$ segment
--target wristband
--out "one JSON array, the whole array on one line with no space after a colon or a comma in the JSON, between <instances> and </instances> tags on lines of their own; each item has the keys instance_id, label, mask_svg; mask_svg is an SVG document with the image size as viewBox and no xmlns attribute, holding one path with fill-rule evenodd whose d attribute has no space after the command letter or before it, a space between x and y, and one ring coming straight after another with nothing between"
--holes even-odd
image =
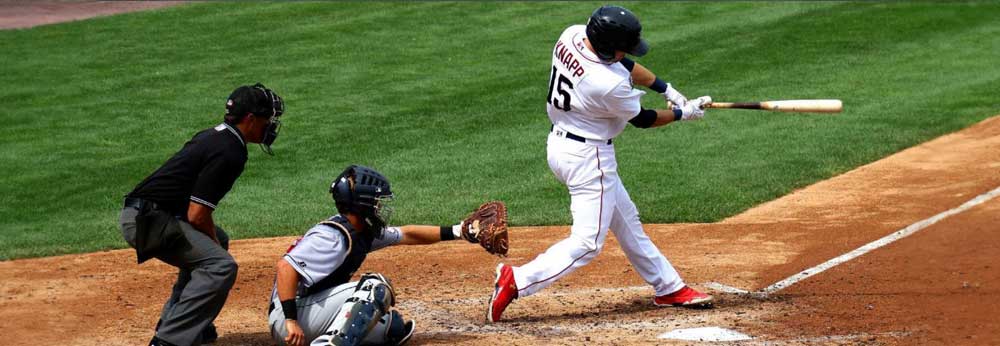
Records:
<instances>
[{"instance_id":1,"label":"wristband","mask_svg":"<svg viewBox=\"0 0 1000 346\"><path fill-rule=\"evenodd\" d=\"M285 319L297 320L297 311L296 298L285 300L280 302L282 307Z\"/></svg>"},{"instance_id":2,"label":"wristband","mask_svg":"<svg viewBox=\"0 0 1000 346\"><path fill-rule=\"evenodd\" d=\"M453 231L453 226L440 226L440 237L441 241L453 240L457 238L456 237Z\"/></svg>"},{"instance_id":3,"label":"wristband","mask_svg":"<svg viewBox=\"0 0 1000 346\"><path fill-rule=\"evenodd\" d=\"M664 81L657 77L650 87L650 89L662 94L666 92L667 90L667 85Z\"/></svg>"},{"instance_id":4,"label":"wristband","mask_svg":"<svg viewBox=\"0 0 1000 346\"><path fill-rule=\"evenodd\" d=\"M682 119L683 113L683 111L679 108L675 108L673 109L674 117L674 121L678 121Z\"/></svg>"}]
</instances>

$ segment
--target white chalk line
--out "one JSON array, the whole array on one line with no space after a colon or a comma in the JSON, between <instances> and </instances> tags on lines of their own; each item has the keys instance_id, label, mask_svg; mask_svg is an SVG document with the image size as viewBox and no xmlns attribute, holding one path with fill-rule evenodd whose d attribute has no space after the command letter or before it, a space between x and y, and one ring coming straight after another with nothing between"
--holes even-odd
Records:
<instances>
[{"instance_id":1,"label":"white chalk line","mask_svg":"<svg viewBox=\"0 0 1000 346\"><path fill-rule=\"evenodd\" d=\"M779 291L807 278L822 272L828 269L898 240L913 234L946 218L965 211L973 207L1000 195L1000 186L986 193L980 195L964 203L958 207L951 209L910 225L902 229L845 254L832 259L814 267L802 271L788 278L771 285L761 290L762 293L769 294Z\"/></svg>"},{"instance_id":2,"label":"white chalk line","mask_svg":"<svg viewBox=\"0 0 1000 346\"><path fill-rule=\"evenodd\" d=\"M725 293L738 294L750 294L749 291L730 286L716 282L708 282L703 284L707 288L711 289Z\"/></svg>"},{"instance_id":3,"label":"white chalk line","mask_svg":"<svg viewBox=\"0 0 1000 346\"><path fill-rule=\"evenodd\" d=\"M966 202L959 206L940 213L929 218L922 220L849 252L808 269L802 271L755 292L741 289L715 282L705 283L706 287L726 293L747 294L763 298L810 277L884 246L913 234L946 218L965 211L1000 195L1000 186Z\"/></svg>"}]
</instances>

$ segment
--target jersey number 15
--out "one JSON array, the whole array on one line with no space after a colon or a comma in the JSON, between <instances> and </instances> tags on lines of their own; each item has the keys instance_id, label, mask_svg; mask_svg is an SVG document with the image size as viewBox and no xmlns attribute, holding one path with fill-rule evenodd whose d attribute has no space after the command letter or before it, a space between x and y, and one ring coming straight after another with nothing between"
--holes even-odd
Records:
<instances>
[{"instance_id":1,"label":"jersey number 15","mask_svg":"<svg viewBox=\"0 0 1000 346\"><path fill-rule=\"evenodd\" d=\"M570 111L571 95L564 89L564 85L568 87L568 89L573 89L574 87L571 80L557 72L557 68L553 66L550 78L547 98L547 102L564 111ZM562 97L562 102L553 96L554 88ZM557 74L558 76L558 84L557 82Z\"/></svg>"}]
</instances>

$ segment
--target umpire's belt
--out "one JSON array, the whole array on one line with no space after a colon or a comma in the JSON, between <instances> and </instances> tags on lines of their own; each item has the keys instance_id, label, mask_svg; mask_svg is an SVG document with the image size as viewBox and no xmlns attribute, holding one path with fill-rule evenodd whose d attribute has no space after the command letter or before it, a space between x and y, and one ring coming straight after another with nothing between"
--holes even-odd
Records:
<instances>
[{"instance_id":1,"label":"umpire's belt","mask_svg":"<svg viewBox=\"0 0 1000 346\"><path fill-rule=\"evenodd\" d=\"M156 203L139 198L127 197L124 201L124 208L129 208L130 207L142 211L144 207L150 210L154 210L161 209Z\"/></svg>"},{"instance_id":2,"label":"umpire's belt","mask_svg":"<svg viewBox=\"0 0 1000 346\"><path fill-rule=\"evenodd\" d=\"M562 137L576 141L584 143L600 144L604 144L605 142L601 140L588 139L578 135L572 133L562 129L555 129L554 125L550 126L550 131L556 134L556 136ZM612 139L608 139L605 143L609 145L612 144Z\"/></svg>"}]
</instances>

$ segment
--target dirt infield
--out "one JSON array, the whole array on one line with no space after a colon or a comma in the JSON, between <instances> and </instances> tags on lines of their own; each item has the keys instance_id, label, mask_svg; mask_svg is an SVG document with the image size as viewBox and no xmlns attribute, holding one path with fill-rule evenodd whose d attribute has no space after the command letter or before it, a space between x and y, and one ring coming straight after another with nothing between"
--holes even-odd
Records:
<instances>
[{"instance_id":1,"label":"dirt infield","mask_svg":"<svg viewBox=\"0 0 1000 346\"><path fill-rule=\"evenodd\" d=\"M20 1L0 0L0 29L28 28L41 25L78 20L94 17L178 5L184 1L108 1L68 2Z\"/></svg>"},{"instance_id":2,"label":"dirt infield","mask_svg":"<svg viewBox=\"0 0 1000 346\"><path fill-rule=\"evenodd\" d=\"M537 295L515 301L499 325L483 324L496 260L461 241L425 247L396 247L372 254L361 271L381 271L395 282L403 314L417 319L418 331L411 344L516 345L638 344L705 345L718 343L658 339L659 334L685 328L717 326L749 334L753 340L723 343L731 345L1000 345L1000 325L994 316L1000 309L1000 266L995 262L1000 248L1000 198L990 200L768 296L711 291L714 282L753 292L954 207L1000 186L1000 117L996 117L806 188L714 224L647 225L647 232L691 285L713 292L719 300L713 310L688 310L653 307L650 301L652 293L630 266L612 235L598 260ZM0 346L51 343L82 345L136 345L148 340L177 270L154 260L139 267L131 250L119 250L88 254L0 262ZM234 241L231 250L240 265L239 278L217 323L222 336L216 345L271 345L265 315L276 262L293 237ZM55 3L0 1L0 29L21 28L123 12L177 5L180 1ZM512 230L512 249L508 263L523 264L569 233L568 227L521 227Z\"/></svg>"},{"instance_id":3,"label":"dirt infield","mask_svg":"<svg viewBox=\"0 0 1000 346\"><path fill-rule=\"evenodd\" d=\"M656 339L659 334L679 328L715 326L736 330L755 337L735 344L987 345L1000 343L1000 327L991 317L998 309L998 268L994 261L1000 247L1000 201L990 200L902 239L764 298L714 292L720 298L715 310L660 309L649 304L652 292L631 268L612 236L597 261L539 294L516 301L508 310L504 324L484 325L485 303L490 295L494 260L473 246L458 242L427 247L394 248L374 253L361 271L383 271L397 284L401 310L417 319L419 328L413 344L451 344L492 345L502 340L506 344L709 344ZM791 194L715 224L647 225L647 231L691 285L704 288L709 281L754 291L931 216L956 207L1000 185L1000 116L961 131L932 141ZM32 344L59 334L60 342L78 345L134 345L149 338L161 304L168 294L176 270L155 261L137 267L132 251L121 250L81 255L0 262L0 319L4 345ZM217 345L270 345L265 313L275 263L292 238L235 241L231 249L241 267L238 281L217 323L223 335ZM567 227L514 228L509 263L523 264L568 233Z\"/></svg>"}]
</instances>

